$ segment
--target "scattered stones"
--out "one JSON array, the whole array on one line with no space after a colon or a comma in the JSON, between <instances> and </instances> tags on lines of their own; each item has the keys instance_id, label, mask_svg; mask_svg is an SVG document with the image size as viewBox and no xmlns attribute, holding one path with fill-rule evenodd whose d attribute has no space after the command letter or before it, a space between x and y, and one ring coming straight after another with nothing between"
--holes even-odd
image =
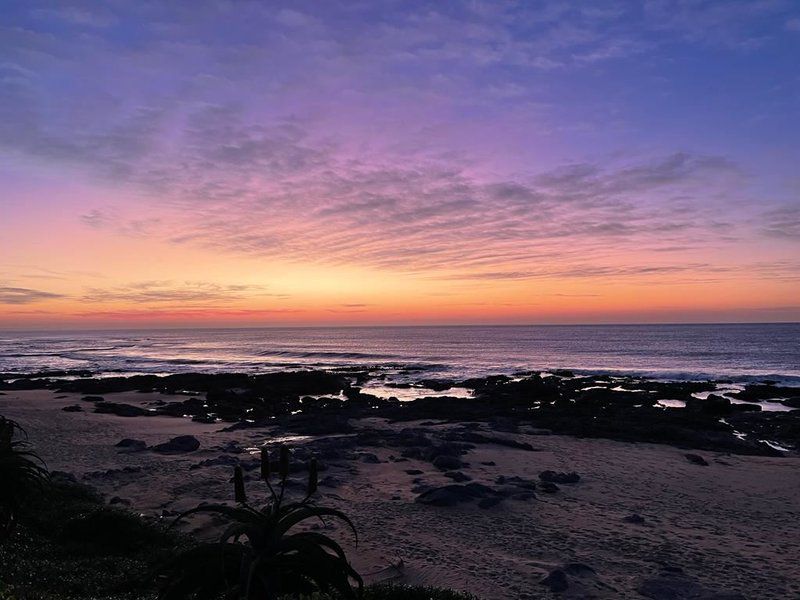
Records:
<instances>
[{"instance_id":1,"label":"scattered stones","mask_svg":"<svg viewBox=\"0 0 800 600\"><path fill-rule=\"evenodd\" d=\"M701 466L708 466L709 464L702 456L695 454L691 453L687 453L683 456L691 463Z\"/></svg>"},{"instance_id":2,"label":"scattered stones","mask_svg":"<svg viewBox=\"0 0 800 600\"><path fill-rule=\"evenodd\" d=\"M164 454L169 454L186 453L196 451L200 446L200 442L194 436L188 435L182 435L171 439L167 442L152 447L153 451Z\"/></svg>"},{"instance_id":3,"label":"scattered stones","mask_svg":"<svg viewBox=\"0 0 800 600\"><path fill-rule=\"evenodd\" d=\"M544 482L560 484L570 484L580 482L580 476L575 472L556 472L551 470L547 470L539 473L539 479Z\"/></svg>"}]
</instances>

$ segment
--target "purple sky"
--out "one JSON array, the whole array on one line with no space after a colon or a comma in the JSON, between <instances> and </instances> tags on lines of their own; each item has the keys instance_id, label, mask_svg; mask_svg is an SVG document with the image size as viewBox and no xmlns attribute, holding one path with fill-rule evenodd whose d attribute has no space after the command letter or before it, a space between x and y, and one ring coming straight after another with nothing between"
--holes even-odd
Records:
<instances>
[{"instance_id":1,"label":"purple sky","mask_svg":"<svg viewBox=\"0 0 800 600\"><path fill-rule=\"evenodd\" d=\"M711 320L800 319L800 5L792 0L654 1L639 2L120 2L5 2L0 27L0 256L0 325L76 317L76 305L90 299L98 314L128 310L231 310L275 311L279 301L309 309L309 323L323 307L350 305L379 323L425 312L391 285L418 298L453 296L455 305L438 304L430 319L454 309L473 321L466 297L509 320L547 320L562 297L598 297L590 318L619 320L636 302L692 321L694 308ZM141 287L163 291L163 300L136 296ZM663 293L664 284L690 286Z\"/></svg>"}]
</instances>

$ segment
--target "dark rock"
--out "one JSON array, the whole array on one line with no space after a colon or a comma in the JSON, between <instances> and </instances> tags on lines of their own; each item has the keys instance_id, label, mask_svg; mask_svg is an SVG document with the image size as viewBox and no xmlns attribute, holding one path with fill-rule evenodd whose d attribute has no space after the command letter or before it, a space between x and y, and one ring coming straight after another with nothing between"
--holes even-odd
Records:
<instances>
[{"instance_id":1,"label":"dark rock","mask_svg":"<svg viewBox=\"0 0 800 600\"><path fill-rule=\"evenodd\" d=\"M479 464L486 466L496 466L496 462L494 461L484 461Z\"/></svg>"},{"instance_id":2,"label":"dark rock","mask_svg":"<svg viewBox=\"0 0 800 600\"><path fill-rule=\"evenodd\" d=\"M104 397L100 396L85 396L81 398L82 401L91 402L102 402L105 400Z\"/></svg>"},{"instance_id":3,"label":"dark rock","mask_svg":"<svg viewBox=\"0 0 800 600\"><path fill-rule=\"evenodd\" d=\"M173 438L169 441L155 446L152 449L153 451L164 454L171 454L192 452L197 450L200 446L200 442L194 436L188 435L184 435Z\"/></svg>"},{"instance_id":4,"label":"dark rock","mask_svg":"<svg viewBox=\"0 0 800 600\"><path fill-rule=\"evenodd\" d=\"M62 411L67 412L82 412L83 408L79 405L76 404L74 405L63 406Z\"/></svg>"},{"instance_id":5,"label":"dark rock","mask_svg":"<svg viewBox=\"0 0 800 600\"><path fill-rule=\"evenodd\" d=\"M472 480L472 478L462 472L458 471L449 471L444 473L444 476L449 478L459 483L461 483Z\"/></svg>"},{"instance_id":6,"label":"dark rock","mask_svg":"<svg viewBox=\"0 0 800 600\"><path fill-rule=\"evenodd\" d=\"M431 390L439 392L441 391L445 391L453 387L453 381L443 380L427 379L419 382L421 386Z\"/></svg>"},{"instance_id":7,"label":"dark rock","mask_svg":"<svg viewBox=\"0 0 800 600\"><path fill-rule=\"evenodd\" d=\"M373 453L361 453L360 458L361 462L366 463L373 464L377 464L382 463L378 456Z\"/></svg>"},{"instance_id":8,"label":"dark rock","mask_svg":"<svg viewBox=\"0 0 800 600\"><path fill-rule=\"evenodd\" d=\"M488 486L476 483L469 483L464 485L456 484L447 485L442 487L434 488L422 492L415 500L415 502L428 505L443 507L453 506L459 503L490 498L501 498L497 492Z\"/></svg>"},{"instance_id":9,"label":"dark rock","mask_svg":"<svg viewBox=\"0 0 800 600\"><path fill-rule=\"evenodd\" d=\"M461 460L454 456L444 455L439 455L431 462L435 467L443 471L458 470L464 466Z\"/></svg>"},{"instance_id":10,"label":"dark rock","mask_svg":"<svg viewBox=\"0 0 800 600\"><path fill-rule=\"evenodd\" d=\"M113 496L109 501L109 505L121 505L128 506L132 503L128 500L117 496Z\"/></svg>"},{"instance_id":11,"label":"dark rock","mask_svg":"<svg viewBox=\"0 0 800 600\"><path fill-rule=\"evenodd\" d=\"M563 473L565 472L557 472L550 470L540 472L539 477L541 481L559 484L568 484L580 482L580 476L574 472Z\"/></svg>"},{"instance_id":12,"label":"dark rock","mask_svg":"<svg viewBox=\"0 0 800 600\"><path fill-rule=\"evenodd\" d=\"M623 518L623 521L633 524L645 524L645 519L640 515L634 513Z\"/></svg>"},{"instance_id":13,"label":"dark rock","mask_svg":"<svg viewBox=\"0 0 800 600\"><path fill-rule=\"evenodd\" d=\"M131 405L122 403L102 402L97 402L95 405L94 412L104 414L112 414L123 417L133 417L146 416L154 414L144 409Z\"/></svg>"},{"instance_id":14,"label":"dark rock","mask_svg":"<svg viewBox=\"0 0 800 600\"><path fill-rule=\"evenodd\" d=\"M568 589L569 585L566 573L560 569L555 569L549 573L546 577L541 580L540 584L545 586L555 593L559 593Z\"/></svg>"},{"instance_id":15,"label":"dark rock","mask_svg":"<svg viewBox=\"0 0 800 600\"><path fill-rule=\"evenodd\" d=\"M708 466L709 463L701 456L696 454L691 453L687 453L683 456L690 462L697 465L704 466Z\"/></svg>"},{"instance_id":16,"label":"dark rock","mask_svg":"<svg viewBox=\"0 0 800 600\"><path fill-rule=\"evenodd\" d=\"M192 470L204 467L219 466L223 466L227 467L236 466L240 461L235 457L227 455L222 455L218 457L204 460L190 467ZM260 461L250 461L259 463L255 466L260 466Z\"/></svg>"},{"instance_id":17,"label":"dark rock","mask_svg":"<svg viewBox=\"0 0 800 600\"><path fill-rule=\"evenodd\" d=\"M500 496L490 497L484 498L478 501L479 508L483 509L487 509L497 505L504 499Z\"/></svg>"},{"instance_id":18,"label":"dark rock","mask_svg":"<svg viewBox=\"0 0 800 600\"><path fill-rule=\"evenodd\" d=\"M404 471L406 474L414 476L423 474L423 471L418 469L409 469Z\"/></svg>"},{"instance_id":19,"label":"dark rock","mask_svg":"<svg viewBox=\"0 0 800 600\"><path fill-rule=\"evenodd\" d=\"M560 489L557 484L549 481L544 481L539 484L539 489L543 492L552 494L553 493L557 493Z\"/></svg>"},{"instance_id":20,"label":"dark rock","mask_svg":"<svg viewBox=\"0 0 800 600\"><path fill-rule=\"evenodd\" d=\"M114 445L122 451L129 452L137 452L146 450L147 446L145 441L128 438L124 438Z\"/></svg>"}]
</instances>

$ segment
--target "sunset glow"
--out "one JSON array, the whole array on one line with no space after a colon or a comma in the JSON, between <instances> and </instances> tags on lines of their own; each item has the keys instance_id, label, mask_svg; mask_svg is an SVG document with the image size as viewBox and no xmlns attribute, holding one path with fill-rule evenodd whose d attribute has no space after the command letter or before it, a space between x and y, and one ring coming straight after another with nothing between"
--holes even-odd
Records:
<instances>
[{"instance_id":1,"label":"sunset glow","mask_svg":"<svg viewBox=\"0 0 800 600\"><path fill-rule=\"evenodd\" d=\"M795 2L739 2L726 3L650 2L635 11L617 3L405 3L378 8L370 3L131 3L126 5L6 3L0 33L0 328L404 324L800 321L800 105L800 13Z\"/></svg>"}]
</instances>

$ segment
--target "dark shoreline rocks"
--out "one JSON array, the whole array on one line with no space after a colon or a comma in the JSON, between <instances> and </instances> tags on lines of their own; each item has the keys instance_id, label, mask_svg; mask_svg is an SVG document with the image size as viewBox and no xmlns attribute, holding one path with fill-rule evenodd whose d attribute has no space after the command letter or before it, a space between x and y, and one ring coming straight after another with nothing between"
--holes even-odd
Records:
<instances>
[{"instance_id":1,"label":"dark shoreline rocks","mask_svg":"<svg viewBox=\"0 0 800 600\"><path fill-rule=\"evenodd\" d=\"M747 385L741 392L717 392L717 382L663 382L634 377L579 376L527 373L512 377L501 375L460 381L428 380L413 387L425 386L443 393L454 387L472 389L473 397L435 396L401 402L365 393L359 385L382 377L364 369L351 368L326 371L291 371L254 375L239 373L213 374L188 373L165 376L148 375L95 378L83 372L75 379L60 379L67 373L55 371L28 375L0 374L0 390L44 388L58 392L83 394L96 412L128 417L159 415L190 418L207 423L222 421L228 429L274 426L302 435L325 435L354 433L350 420L377 416L393 422L416 421L482 424L504 435L479 432L466 426L452 432L447 443L457 445L492 444L528 451L536 450L530 444L513 439L513 432L538 430L581 437L607 438L621 441L661 443L688 449L756 455L781 456L786 454L762 441L769 440L796 453L800 445L800 411L771 412L759 409L758 401L783 399L787 406L798 402L800 389L765 383ZM149 408L108 401L99 394L140 391L162 394L163 401L151 403ZM403 458L420 458L431 463L439 453L457 457L463 452L437 452L405 439ZM658 404L662 400L681 400L687 408L673 408ZM443 458L442 471L459 470L454 461ZM695 398L699 392L713 392L706 398Z\"/></svg>"}]
</instances>

